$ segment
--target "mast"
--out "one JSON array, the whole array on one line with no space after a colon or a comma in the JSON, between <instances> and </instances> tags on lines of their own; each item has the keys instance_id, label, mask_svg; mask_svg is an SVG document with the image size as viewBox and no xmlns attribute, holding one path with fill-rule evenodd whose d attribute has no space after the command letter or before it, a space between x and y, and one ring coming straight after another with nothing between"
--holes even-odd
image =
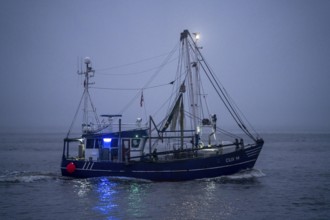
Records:
<instances>
[{"instance_id":1,"label":"mast","mask_svg":"<svg viewBox=\"0 0 330 220\"><path fill-rule=\"evenodd\" d=\"M181 38L180 38L183 44L185 60L185 66L188 77L188 83L189 99L190 111L192 115L192 125L196 131L199 124L199 93L200 95L199 86L199 71L198 64L197 55L195 52L196 48L192 47L191 43L189 42L188 35L191 39L191 36L188 30L183 30L185 31L181 33ZM196 41L192 44L196 45ZM189 54L192 50L193 54Z\"/></svg>"},{"instance_id":2,"label":"mast","mask_svg":"<svg viewBox=\"0 0 330 220\"><path fill-rule=\"evenodd\" d=\"M94 118L97 125L99 126L100 124L98 117L96 113L96 109L95 109L90 96L89 89L89 85L93 84L95 83L90 83L90 77L94 77L95 71L91 66L91 61L89 57L84 58L84 62L86 66L86 70L84 71L78 72L79 75L84 75L84 85L83 83L84 88L83 97L84 101L83 108L83 114L82 129L83 133L87 133L93 131L92 123L94 122L90 121L90 117L89 112L90 112L89 107L89 103L91 107L91 111L94 115Z\"/></svg>"},{"instance_id":3,"label":"mast","mask_svg":"<svg viewBox=\"0 0 330 220\"><path fill-rule=\"evenodd\" d=\"M195 110L196 128L196 130L198 125L199 127L200 121L200 109L201 105L200 96L201 92L200 91L200 80L199 63L197 50L198 52L199 48L197 45L197 42L199 38L199 34L197 33L193 33L194 36L192 49L193 53L192 58L193 59L192 66L194 71L192 76L194 81L194 104Z\"/></svg>"}]
</instances>

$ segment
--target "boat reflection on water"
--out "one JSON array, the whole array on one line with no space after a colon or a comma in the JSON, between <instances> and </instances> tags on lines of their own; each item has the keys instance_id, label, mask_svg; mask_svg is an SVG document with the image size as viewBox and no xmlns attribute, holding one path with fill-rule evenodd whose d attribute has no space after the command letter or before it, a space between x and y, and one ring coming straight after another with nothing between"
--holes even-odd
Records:
<instances>
[{"instance_id":1,"label":"boat reflection on water","mask_svg":"<svg viewBox=\"0 0 330 220\"><path fill-rule=\"evenodd\" d=\"M132 183L128 188L128 193L127 197L128 201L127 214L132 218L141 218L147 216L146 212L147 210L146 205L146 201L145 201L148 194L148 190L149 184L143 183ZM155 198L155 201L157 201L157 198Z\"/></svg>"},{"instance_id":2,"label":"boat reflection on water","mask_svg":"<svg viewBox=\"0 0 330 220\"><path fill-rule=\"evenodd\" d=\"M76 179L78 180L74 180L74 186L73 184L74 191L80 199L81 198L86 198L90 192L91 191L93 190L93 183L91 182L91 178L90 180L86 179L87 180L80 179Z\"/></svg>"},{"instance_id":3,"label":"boat reflection on water","mask_svg":"<svg viewBox=\"0 0 330 220\"><path fill-rule=\"evenodd\" d=\"M230 218L236 216L239 210L247 206L244 201L239 199L239 194L243 193L247 189L252 188L259 189L259 178L265 176L260 170L250 170L233 175L224 177L182 182L155 182L135 179L102 177L97 178L77 179L73 180L73 189L76 199L76 206L81 207L80 215L91 215L83 217L95 219L157 219L161 218L170 219L217 219Z\"/></svg>"}]
</instances>

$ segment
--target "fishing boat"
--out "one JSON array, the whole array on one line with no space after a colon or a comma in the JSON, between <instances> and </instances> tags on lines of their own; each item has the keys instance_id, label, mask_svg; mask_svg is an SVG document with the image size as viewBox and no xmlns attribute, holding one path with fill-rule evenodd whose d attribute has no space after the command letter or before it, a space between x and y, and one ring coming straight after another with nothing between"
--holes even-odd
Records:
<instances>
[{"instance_id":1,"label":"fishing boat","mask_svg":"<svg viewBox=\"0 0 330 220\"><path fill-rule=\"evenodd\" d=\"M206 178L211 178L234 174L241 171L253 168L262 149L264 141L255 131L251 132L251 126L226 91L206 61L197 42L198 37L196 33L191 34L187 29L180 34L178 45L179 54L177 70L174 79L170 84L173 88L168 100L168 110L161 121L157 123L152 115L148 116L145 125L139 117L134 124L123 123L123 114L102 114L103 122L99 120L89 92L91 86L90 79L95 73L89 58L84 60L85 70L79 72L84 78L84 90L78 108L83 108L82 134L77 137L71 137L71 126L64 142L61 169L61 175L76 178L85 178L105 176L144 179L154 181L183 181ZM218 118L222 119L219 113L227 111L240 132L230 132L224 129ZM214 90L217 98L211 100L217 111L210 111L206 101L206 96L203 92L205 88ZM89 118L92 114L97 119L92 123ZM141 106L143 103L143 92L141 98ZM221 102L223 107L219 107ZM92 106L89 110L88 105Z\"/></svg>"}]
</instances>

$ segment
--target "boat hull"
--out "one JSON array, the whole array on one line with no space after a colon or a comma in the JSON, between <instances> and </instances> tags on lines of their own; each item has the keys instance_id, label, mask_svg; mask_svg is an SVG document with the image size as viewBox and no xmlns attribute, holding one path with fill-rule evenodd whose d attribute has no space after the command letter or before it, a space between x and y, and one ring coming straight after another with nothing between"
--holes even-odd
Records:
<instances>
[{"instance_id":1,"label":"boat hull","mask_svg":"<svg viewBox=\"0 0 330 220\"><path fill-rule=\"evenodd\" d=\"M256 145L245 149L241 149L231 153L201 158L194 158L169 161L159 161L155 162L151 161L137 161L126 163L120 163L96 161L92 161L72 160L64 158L62 159L61 170L63 176L68 176L78 178L85 178L105 176L118 177L123 177L145 179L155 181L183 181L197 179L218 177L218 176L234 174L242 170L253 168L262 148L262 144L258 144ZM68 169L68 165L72 163L74 164L74 169Z\"/></svg>"}]
</instances>

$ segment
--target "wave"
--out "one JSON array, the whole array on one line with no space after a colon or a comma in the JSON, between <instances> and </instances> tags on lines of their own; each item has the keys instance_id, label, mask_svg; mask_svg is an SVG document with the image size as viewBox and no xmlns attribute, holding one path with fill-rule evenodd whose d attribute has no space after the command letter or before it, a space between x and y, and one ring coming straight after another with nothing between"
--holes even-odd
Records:
<instances>
[{"instance_id":1,"label":"wave","mask_svg":"<svg viewBox=\"0 0 330 220\"><path fill-rule=\"evenodd\" d=\"M0 183L28 183L40 181L55 180L60 178L59 174L57 173L41 172L21 171L6 171L6 172L0 175Z\"/></svg>"},{"instance_id":2,"label":"wave","mask_svg":"<svg viewBox=\"0 0 330 220\"><path fill-rule=\"evenodd\" d=\"M234 183L241 184L255 182L259 178L266 176L260 169L248 169L231 175L227 175L213 178L209 179L206 179L206 181L213 181L224 184L227 183Z\"/></svg>"},{"instance_id":3,"label":"wave","mask_svg":"<svg viewBox=\"0 0 330 220\"><path fill-rule=\"evenodd\" d=\"M263 170L257 169L247 169L249 170L244 170L238 173L232 175L226 176L223 177L234 180L238 179L247 179L263 177L266 175L261 171Z\"/></svg>"}]
</instances>

